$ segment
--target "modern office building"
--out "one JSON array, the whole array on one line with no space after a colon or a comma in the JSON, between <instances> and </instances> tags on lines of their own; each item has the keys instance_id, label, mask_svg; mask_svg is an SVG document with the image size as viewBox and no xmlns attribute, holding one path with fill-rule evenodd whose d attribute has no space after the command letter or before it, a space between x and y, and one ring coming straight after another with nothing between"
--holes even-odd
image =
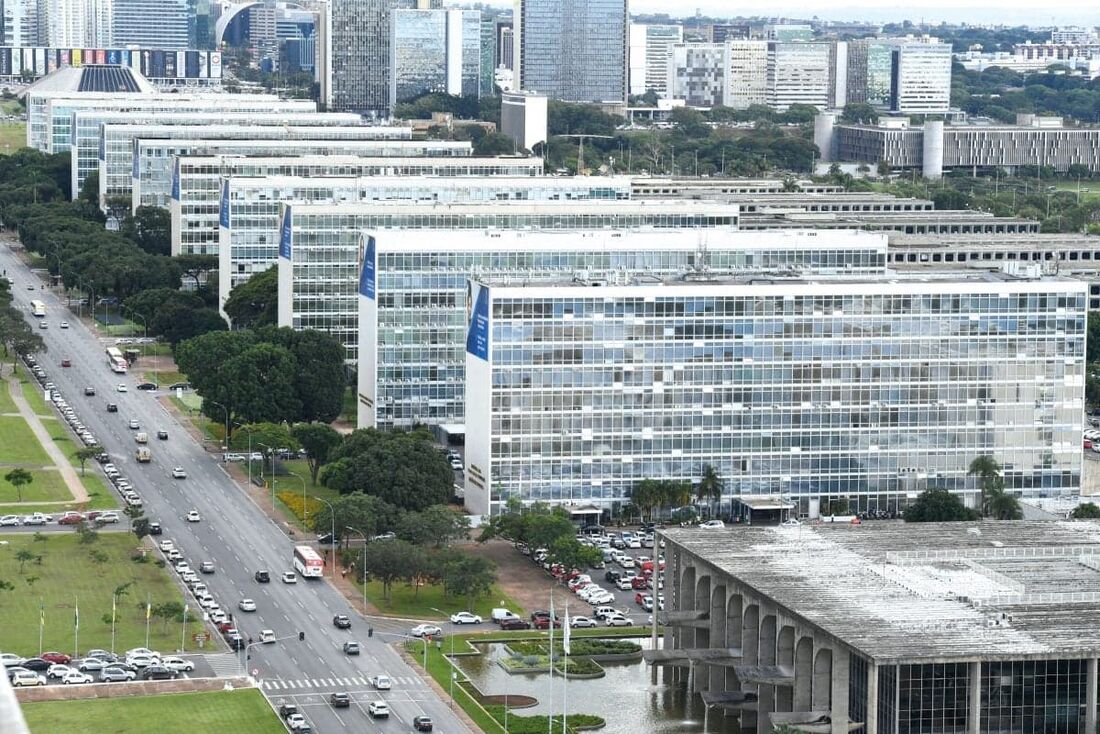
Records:
<instances>
[{"instance_id":1,"label":"modern office building","mask_svg":"<svg viewBox=\"0 0 1100 734\"><path fill-rule=\"evenodd\" d=\"M548 142L548 101L545 95L532 92L501 92L501 132L514 140L519 150L533 150L535 145Z\"/></svg>"},{"instance_id":2,"label":"modern office building","mask_svg":"<svg viewBox=\"0 0 1100 734\"><path fill-rule=\"evenodd\" d=\"M421 159L412 163L429 175L391 175L392 165L388 159L361 159L355 165L364 175L357 177L286 176L238 177L222 178L217 219L220 299L222 305L234 287L277 262L281 205L351 204L356 202L477 203L532 201L626 200L630 193L629 179L544 177L530 174L517 176L501 175L494 159L455 159L459 165L453 166L449 160ZM199 230L206 220L205 207L195 206L196 192L184 193L182 185L180 201L173 201L173 231L179 214L179 229L188 234ZM478 167L476 175L466 167L473 163Z\"/></svg>"},{"instance_id":3,"label":"modern office building","mask_svg":"<svg viewBox=\"0 0 1100 734\"><path fill-rule=\"evenodd\" d=\"M705 465L713 466L724 481L723 501L781 496L805 510L811 500L846 499L854 510L901 505L925 487L942 487L974 499L975 483L966 473L973 458L989 454L1003 466L1006 488L1027 494L1074 492L1080 487L1086 288L1081 281L990 273L877 277L794 277L777 274L617 285L473 283L466 360L465 501L473 513L494 513L508 500L590 503L611 510L629 501L633 487L644 478L697 483Z\"/></svg>"},{"instance_id":4,"label":"modern office building","mask_svg":"<svg viewBox=\"0 0 1100 734\"><path fill-rule=\"evenodd\" d=\"M346 345L349 363L356 361L358 317L357 288L362 257L360 233L365 230L396 229L477 230L498 229L594 229L652 227L669 228L734 226L737 221L736 207L706 202L641 202L598 199L574 201L533 201L475 204L364 202L343 205L283 206L280 222L279 287L279 324L296 328L313 328L332 333Z\"/></svg>"},{"instance_id":5,"label":"modern office building","mask_svg":"<svg viewBox=\"0 0 1100 734\"><path fill-rule=\"evenodd\" d=\"M775 270L817 272L883 273L886 259L886 237L864 233L840 232L823 235L811 231L756 234L738 233L731 224L703 229L649 229L582 231L492 231L448 233L435 230L403 231L369 230L364 233L364 259L359 291L358 427L407 428L417 424L446 426L458 433L465 420L465 343L467 311L467 282L472 273L485 279L517 278L532 284L574 278L590 283L619 281L640 276L657 280L686 272L707 273L763 272Z\"/></svg>"},{"instance_id":6,"label":"modern office building","mask_svg":"<svg viewBox=\"0 0 1100 734\"><path fill-rule=\"evenodd\" d=\"M193 13L187 0L111 0L112 44L121 47L131 47L169 49L186 49L190 47L190 29Z\"/></svg>"},{"instance_id":7,"label":"modern office building","mask_svg":"<svg viewBox=\"0 0 1100 734\"><path fill-rule=\"evenodd\" d=\"M919 169L926 178L938 178L947 170L999 170L1011 173L1021 166L1050 166L1063 173L1072 164L1084 165L1092 171L1100 171L1100 127L1065 127L1061 118L1017 115L1017 125L946 124L940 121L927 121L922 125L911 125L907 118L882 118L878 124L857 124L837 123L836 113L827 112L819 115L815 128L815 139L824 161L859 161L874 165L883 160L894 170Z\"/></svg>"},{"instance_id":8,"label":"modern office building","mask_svg":"<svg viewBox=\"0 0 1100 734\"><path fill-rule=\"evenodd\" d=\"M730 72L729 50L727 44L705 43L681 43L672 46L671 56L666 65L667 72L666 91L669 97L683 101L689 107L709 108L725 104Z\"/></svg>"},{"instance_id":9,"label":"modern office building","mask_svg":"<svg viewBox=\"0 0 1100 734\"><path fill-rule=\"evenodd\" d=\"M628 0L518 0L514 15L516 89L539 92L552 99L576 102L625 102L627 95Z\"/></svg>"},{"instance_id":10,"label":"modern office building","mask_svg":"<svg viewBox=\"0 0 1100 734\"><path fill-rule=\"evenodd\" d=\"M848 76L848 101L867 103L884 110L902 114L934 114L947 112L950 106L952 47L932 37L906 37L902 38L865 38L848 42L847 72Z\"/></svg>"},{"instance_id":11,"label":"modern office building","mask_svg":"<svg viewBox=\"0 0 1100 734\"><path fill-rule=\"evenodd\" d=\"M70 48L104 48L113 45L111 29L113 0L37 0L36 7L39 42L46 46Z\"/></svg>"},{"instance_id":12,"label":"modern office building","mask_svg":"<svg viewBox=\"0 0 1100 734\"><path fill-rule=\"evenodd\" d=\"M409 100L427 93L441 93L458 96L479 96L481 72L481 11L454 9L442 10L396 9L392 11L392 26L390 44L390 97L395 103Z\"/></svg>"},{"instance_id":13,"label":"modern office building","mask_svg":"<svg viewBox=\"0 0 1100 734\"><path fill-rule=\"evenodd\" d=\"M771 41L786 42L808 42L814 40L814 35L812 26L804 24L797 24L779 23L777 24L768 24L763 27L763 33L764 37Z\"/></svg>"},{"instance_id":14,"label":"modern office building","mask_svg":"<svg viewBox=\"0 0 1100 734\"><path fill-rule=\"evenodd\" d=\"M674 46L683 42L683 26L678 24L650 24L630 23L629 28L629 49L628 53L629 75L629 95L640 96L651 90L661 96L666 96L668 89L668 68Z\"/></svg>"},{"instance_id":15,"label":"modern office building","mask_svg":"<svg viewBox=\"0 0 1100 734\"><path fill-rule=\"evenodd\" d=\"M495 66L509 69L513 69L515 59L513 25L511 21L498 20L496 23L497 35L496 46L497 50Z\"/></svg>"},{"instance_id":16,"label":"modern office building","mask_svg":"<svg viewBox=\"0 0 1100 734\"><path fill-rule=\"evenodd\" d=\"M378 116L388 116L392 110L390 69L391 59L390 43L394 9L437 9L442 7L440 0L331 0L322 5L320 23L319 79L321 100L329 110L366 113Z\"/></svg>"},{"instance_id":17,"label":"modern office building","mask_svg":"<svg viewBox=\"0 0 1100 734\"><path fill-rule=\"evenodd\" d=\"M38 45L44 45L45 41L40 36L40 30L38 22L38 0L5 0L0 5L0 18L3 24L2 35L3 41L2 45L6 47L32 47Z\"/></svg>"},{"instance_id":18,"label":"modern office building","mask_svg":"<svg viewBox=\"0 0 1100 734\"><path fill-rule=\"evenodd\" d=\"M412 156L419 155L441 157L468 156L472 149L468 142L444 141L378 140L379 127L365 125L352 127L272 124L192 125L126 125L103 124L99 181L101 203L109 196L132 196L132 183L135 178L141 179L141 171L134 171L134 158L135 141L141 139L192 139L253 141L258 140L282 140L287 147L294 141L372 141L371 156Z\"/></svg>"},{"instance_id":19,"label":"modern office building","mask_svg":"<svg viewBox=\"0 0 1100 734\"><path fill-rule=\"evenodd\" d=\"M832 54L831 43L784 42L773 41L767 43L768 55L766 89L766 103L776 111L786 111L793 103L814 106L820 110L829 107L832 96L830 92L835 76L831 66Z\"/></svg>"},{"instance_id":20,"label":"modern office building","mask_svg":"<svg viewBox=\"0 0 1100 734\"><path fill-rule=\"evenodd\" d=\"M847 95L849 103L867 103L881 109L890 109L893 85L893 47L889 39L873 38L862 38L848 42L848 88Z\"/></svg>"},{"instance_id":21,"label":"modern office building","mask_svg":"<svg viewBox=\"0 0 1100 734\"><path fill-rule=\"evenodd\" d=\"M62 152L56 146L69 146L69 136L61 134L54 129L59 124L69 125L69 114L58 111L47 114L47 106L54 98L80 98L89 100L88 104L99 102L110 104L117 99L119 103L134 102L147 96L152 96L156 91L152 84L139 73L127 67L94 66L58 68L47 76L31 84L25 91L23 96L27 110L27 146L45 152Z\"/></svg>"},{"instance_id":22,"label":"modern office building","mask_svg":"<svg viewBox=\"0 0 1100 734\"><path fill-rule=\"evenodd\" d=\"M808 732L886 734L906 732L1091 732L1096 731L1100 612L1095 561L1100 524L1093 521L1022 522L874 523L858 528L829 524L795 527L742 527L701 532L692 528L660 531L665 544L664 595L668 601L661 649L643 653L648 662L663 667L665 682L703 695L713 727L724 728L714 717L739 717L740 732L770 732L781 725Z\"/></svg>"},{"instance_id":23,"label":"modern office building","mask_svg":"<svg viewBox=\"0 0 1100 734\"><path fill-rule=\"evenodd\" d=\"M663 177L635 176L632 182L633 198L670 198L705 199L737 194L749 194L782 193L788 182L778 179L727 178ZM808 179L800 179L793 182L801 194L833 194L844 193L843 188L835 184L818 182Z\"/></svg>"},{"instance_id":24,"label":"modern office building","mask_svg":"<svg viewBox=\"0 0 1100 734\"><path fill-rule=\"evenodd\" d=\"M766 41L742 39L733 39L725 41L728 52L728 67L727 86L723 105L737 109L745 109L752 105L764 105L768 103L768 45Z\"/></svg>"},{"instance_id":25,"label":"modern office building","mask_svg":"<svg viewBox=\"0 0 1100 734\"><path fill-rule=\"evenodd\" d=\"M406 157L371 157L374 146L368 141L296 141L273 146L254 144L241 148L207 145L200 142L191 154L181 155L175 160L169 187L172 222L172 254L184 252L220 253L225 241L219 238L218 226L223 178L285 176L322 178L380 176L404 177L409 176L541 176L543 167L541 159L527 158L438 157L434 156ZM266 230L255 220L243 219L248 228L234 228L233 235L249 234L248 241L256 243Z\"/></svg>"}]
</instances>

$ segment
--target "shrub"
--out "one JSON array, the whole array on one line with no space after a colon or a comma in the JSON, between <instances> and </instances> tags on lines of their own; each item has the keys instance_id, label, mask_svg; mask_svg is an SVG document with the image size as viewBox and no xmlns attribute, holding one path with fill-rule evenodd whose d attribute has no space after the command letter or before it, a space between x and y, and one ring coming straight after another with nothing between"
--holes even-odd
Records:
<instances>
[{"instance_id":1,"label":"shrub","mask_svg":"<svg viewBox=\"0 0 1100 734\"><path fill-rule=\"evenodd\" d=\"M324 510L324 506L320 501L308 496L303 499L302 494L289 491L287 492L278 492L277 497L295 516L304 521L309 517L315 517Z\"/></svg>"}]
</instances>

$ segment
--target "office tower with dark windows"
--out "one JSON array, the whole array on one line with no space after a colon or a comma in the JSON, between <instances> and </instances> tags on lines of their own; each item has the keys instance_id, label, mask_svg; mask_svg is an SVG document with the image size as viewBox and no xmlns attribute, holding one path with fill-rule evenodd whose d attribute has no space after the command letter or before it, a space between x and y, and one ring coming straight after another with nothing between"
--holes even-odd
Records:
<instances>
[{"instance_id":1,"label":"office tower with dark windows","mask_svg":"<svg viewBox=\"0 0 1100 734\"><path fill-rule=\"evenodd\" d=\"M394 103L410 100L427 93L440 93L458 96L479 96L480 88L482 27L480 12L475 10L422 10L396 9L392 14L390 49L390 97Z\"/></svg>"}]
</instances>

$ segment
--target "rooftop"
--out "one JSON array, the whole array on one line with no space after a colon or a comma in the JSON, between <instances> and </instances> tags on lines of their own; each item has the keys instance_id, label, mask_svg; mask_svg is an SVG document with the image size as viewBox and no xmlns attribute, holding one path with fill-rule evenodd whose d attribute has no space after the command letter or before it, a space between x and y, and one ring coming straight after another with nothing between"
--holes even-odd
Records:
<instances>
[{"instance_id":1,"label":"rooftop","mask_svg":"<svg viewBox=\"0 0 1100 734\"><path fill-rule=\"evenodd\" d=\"M154 93L155 87L137 71L127 66L113 65L88 65L80 67L63 67L58 69L37 81L25 90L23 94L41 92L82 92L137 94Z\"/></svg>"},{"instance_id":2,"label":"rooftop","mask_svg":"<svg viewBox=\"0 0 1100 734\"><path fill-rule=\"evenodd\" d=\"M678 545L830 635L879 662L901 661L1096 657L1100 652L1100 521L1023 522L931 523L916 526L895 522L787 527L735 527L723 530L673 529L662 531L672 545Z\"/></svg>"}]
</instances>

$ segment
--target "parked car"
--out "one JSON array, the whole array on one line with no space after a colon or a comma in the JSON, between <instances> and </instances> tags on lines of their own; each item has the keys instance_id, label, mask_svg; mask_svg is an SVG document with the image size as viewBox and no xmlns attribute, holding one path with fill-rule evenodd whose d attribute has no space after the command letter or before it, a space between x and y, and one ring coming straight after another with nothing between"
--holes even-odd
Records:
<instances>
[{"instance_id":1,"label":"parked car","mask_svg":"<svg viewBox=\"0 0 1100 734\"><path fill-rule=\"evenodd\" d=\"M46 678L32 670L17 670L11 678L11 684L13 687L36 686L43 686L47 684Z\"/></svg>"},{"instance_id":2,"label":"parked car","mask_svg":"<svg viewBox=\"0 0 1100 734\"><path fill-rule=\"evenodd\" d=\"M136 676L136 672L117 666L112 666L103 670L100 675L100 680L106 682L125 682L134 680Z\"/></svg>"},{"instance_id":3,"label":"parked car","mask_svg":"<svg viewBox=\"0 0 1100 734\"><path fill-rule=\"evenodd\" d=\"M721 520L713 519L702 522L698 526L703 529L721 529L725 527L725 523Z\"/></svg>"},{"instance_id":4,"label":"parked car","mask_svg":"<svg viewBox=\"0 0 1100 734\"><path fill-rule=\"evenodd\" d=\"M432 637L442 635L442 630L438 626L430 624L421 624L414 627L410 630L410 634L415 637Z\"/></svg>"},{"instance_id":5,"label":"parked car","mask_svg":"<svg viewBox=\"0 0 1100 734\"><path fill-rule=\"evenodd\" d=\"M92 676L78 670L71 670L61 677L61 683L65 685L70 685L89 684L95 682Z\"/></svg>"},{"instance_id":6,"label":"parked car","mask_svg":"<svg viewBox=\"0 0 1100 734\"><path fill-rule=\"evenodd\" d=\"M109 666L109 663L99 658L93 657L88 657L78 662L77 669L82 672L99 672Z\"/></svg>"},{"instance_id":7,"label":"parked car","mask_svg":"<svg viewBox=\"0 0 1100 734\"><path fill-rule=\"evenodd\" d=\"M576 616L570 618L570 626L574 628L595 628L598 623L594 620L584 616Z\"/></svg>"},{"instance_id":8,"label":"parked car","mask_svg":"<svg viewBox=\"0 0 1100 734\"><path fill-rule=\"evenodd\" d=\"M40 658L53 664L61 664L68 665L71 661L71 656L64 653L50 651L42 654ZM29 667L25 662L23 667Z\"/></svg>"},{"instance_id":9,"label":"parked car","mask_svg":"<svg viewBox=\"0 0 1100 734\"><path fill-rule=\"evenodd\" d=\"M531 627L530 623L518 617L502 619L500 623L501 630L507 630L530 629Z\"/></svg>"},{"instance_id":10,"label":"parked car","mask_svg":"<svg viewBox=\"0 0 1100 734\"><path fill-rule=\"evenodd\" d=\"M151 665L146 667L142 674L143 680L168 680L178 678L178 672L162 665Z\"/></svg>"},{"instance_id":11,"label":"parked car","mask_svg":"<svg viewBox=\"0 0 1100 734\"><path fill-rule=\"evenodd\" d=\"M608 627L633 626L633 621L629 618L621 614L616 614L610 615L605 619L605 621Z\"/></svg>"},{"instance_id":12,"label":"parked car","mask_svg":"<svg viewBox=\"0 0 1100 734\"><path fill-rule=\"evenodd\" d=\"M482 618L469 612L458 612L450 616L450 621L454 624L482 624Z\"/></svg>"},{"instance_id":13,"label":"parked car","mask_svg":"<svg viewBox=\"0 0 1100 734\"><path fill-rule=\"evenodd\" d=\"M162 666L176 672L190 672L194 670L194 664L193 662L177 656L164 657L161 663Z\"/></svg>"}]
</instances>

